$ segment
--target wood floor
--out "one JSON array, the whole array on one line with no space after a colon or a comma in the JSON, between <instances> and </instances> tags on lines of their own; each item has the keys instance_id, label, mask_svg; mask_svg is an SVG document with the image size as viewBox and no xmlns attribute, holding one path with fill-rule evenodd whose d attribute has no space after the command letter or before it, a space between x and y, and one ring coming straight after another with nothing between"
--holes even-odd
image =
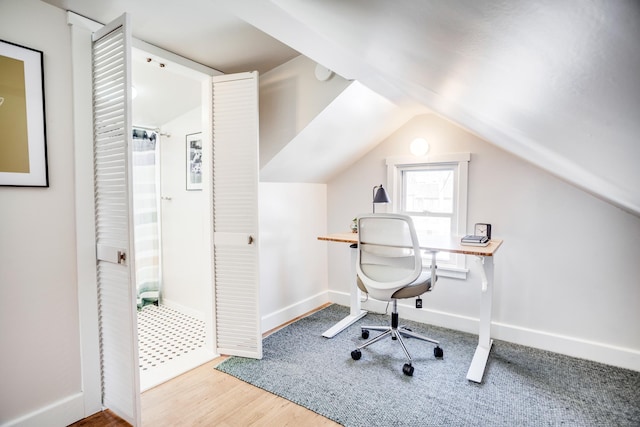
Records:
<instances>
[{"instance_id":1,"label":"wood floor","mask_svg":"<svg viewBox=\"0 0 640 427\"><path fill-rule=\"evenodd\" d=\"M142 425L155 427L172 426L316 426L338 426L340 425L307 409L214 369L225 357L220 357L212 361L141 394L142 418ZM122 427L130 425L107 410L73 424L72 427Z\"/></svg>"},{"instance_id":2,"label":"wood floor","mask_svg":"<svg viewBox=\"0 0 640 427\"><path fill-rule=\"evenodd\" d=\"M141 394L142 422L143 427L220 426L338 426L340 425L303 407L214 369L227 356L222 356ZM107 410L70 425L70 427L122 427L130 425ZM300 316L290 322L264 334L265 336L304 316ZM326 304L304 315L306 316L326 306Z\"/></svg>"}]
</instances>

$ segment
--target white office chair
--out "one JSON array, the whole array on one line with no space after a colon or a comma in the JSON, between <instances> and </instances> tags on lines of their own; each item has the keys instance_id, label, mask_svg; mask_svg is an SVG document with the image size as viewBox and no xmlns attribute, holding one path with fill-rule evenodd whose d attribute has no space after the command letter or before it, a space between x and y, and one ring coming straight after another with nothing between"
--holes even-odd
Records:
<instances>
[{"instance_id":1,"label":"white office chair","mask_svg":"<svg viewBox=\"0 0 640 427\"><path fill-rule=\"evenodd\" d=\"M392 302L391 326L361 326L361 334L364 339L368 339L370 330L383 331L383 333L369 340L351 352L353 360L359 360L362 355L362 349L388 336L399 342L408 361L403 367L403 373L409 376L413 375L412 359L403 340L403 336L410 337L436 344L434 354L436 358L443 358L443 352L437 341L421 335L399 325L397 306L397 299L417 297L431 290L437 279L435 272L435 253L432 258L431 270L423 270L421 253L413 222L409 216L396 214L372 214L359 216L358 223L357 281L360 289L374 299Z\"/></svg>"}]
</instances>

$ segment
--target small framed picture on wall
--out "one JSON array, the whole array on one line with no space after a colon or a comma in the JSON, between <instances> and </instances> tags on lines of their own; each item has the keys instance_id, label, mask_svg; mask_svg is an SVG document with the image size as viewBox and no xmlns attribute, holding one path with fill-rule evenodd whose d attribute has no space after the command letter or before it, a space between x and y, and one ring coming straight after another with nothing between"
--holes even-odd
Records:
<instances>
[{"instance_id":1,"label":"small framed picture on wall","mask_svg":"<svg viewBox=\"0 0 640 427\"><path fill-rule=\"evenodd\" d=\"M186 135L186 190L202 190L202 133L195 133Z\"/></svg>"}]
</instances>

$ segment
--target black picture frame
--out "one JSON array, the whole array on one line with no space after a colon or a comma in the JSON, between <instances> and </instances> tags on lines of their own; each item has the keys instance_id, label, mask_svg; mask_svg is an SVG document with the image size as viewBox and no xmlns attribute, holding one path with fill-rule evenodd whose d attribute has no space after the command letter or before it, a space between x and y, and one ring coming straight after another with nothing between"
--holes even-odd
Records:
<instances>
[{"instance_id":1,"label":"black picture frame","mask_svg":"<svg viewBox=\"0 0 640 427\"><path fill-rule=\"evenodd\" d=\"M202 190L203 186L202 181L202 133L200 132L186 135L186 185L186 191L195 191Z\"/></svg>"},{"instance_id":2,"label":"black picture frame","mask_svg":"<svg viewBox=\"0 0 640 427\"><path fill-rule=\"evenodd\" d=\"M49 187L46 135L45 102L43 52L0 39L0 186L41 187Z\"/></svg>"}]
</instances>

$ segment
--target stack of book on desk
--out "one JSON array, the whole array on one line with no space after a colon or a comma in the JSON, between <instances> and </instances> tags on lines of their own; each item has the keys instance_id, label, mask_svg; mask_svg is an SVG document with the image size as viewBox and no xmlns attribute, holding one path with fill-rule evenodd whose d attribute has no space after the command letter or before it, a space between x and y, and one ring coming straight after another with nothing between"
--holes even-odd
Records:
<instances>
[{"instance_id":1,"label":"stack of book on desk","mask_svg":"<svg viewBox=\"0 0 640 427\"><path fill-rule=\"evenodd\" d=\"M461 245L478 246L486 246L489 244L490 240L487 236L467 235L461 238Z\"/></svg>"}]
</instances>

